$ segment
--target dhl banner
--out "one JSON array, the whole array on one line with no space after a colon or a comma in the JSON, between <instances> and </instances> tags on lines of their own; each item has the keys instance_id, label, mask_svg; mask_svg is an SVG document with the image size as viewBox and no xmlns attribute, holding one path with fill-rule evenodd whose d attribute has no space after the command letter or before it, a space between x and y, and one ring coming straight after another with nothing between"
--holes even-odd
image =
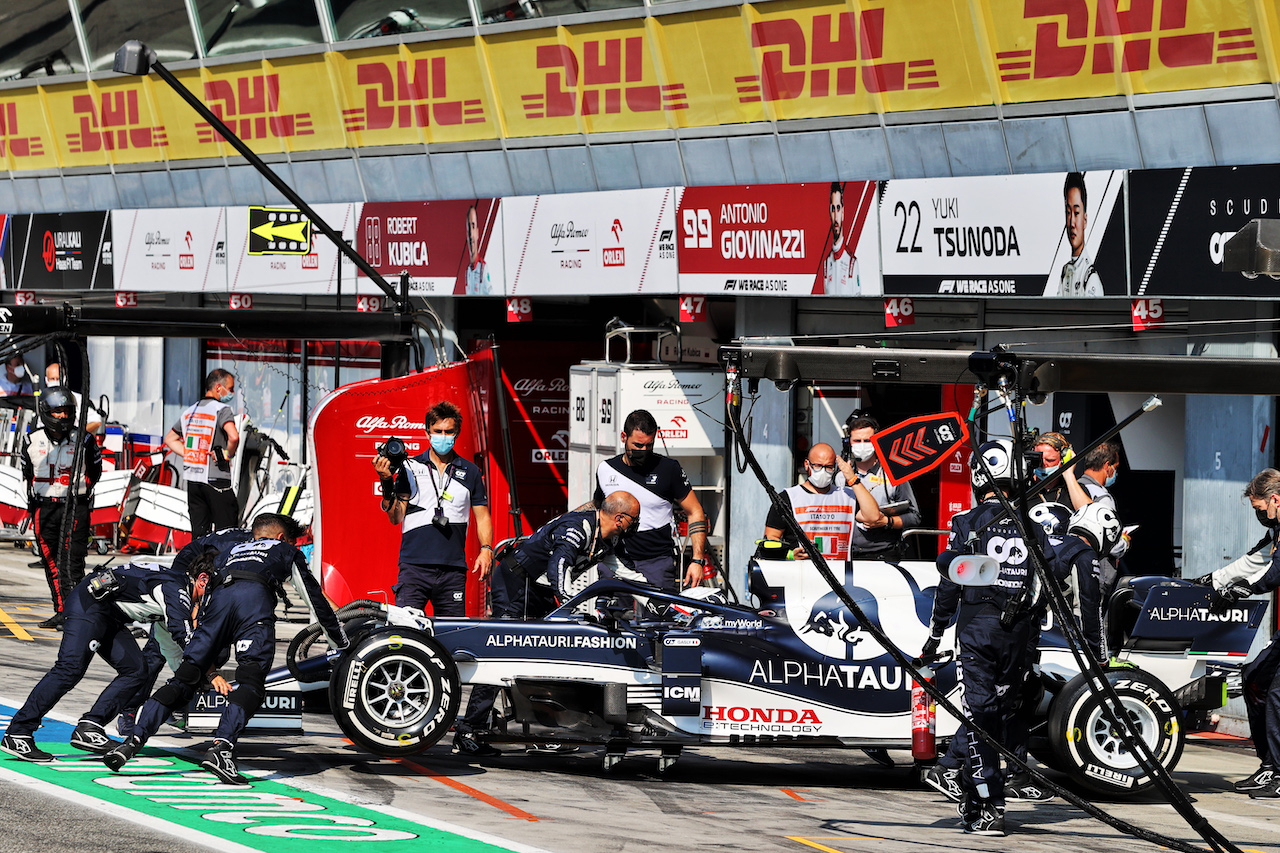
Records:
<instances>
[{"instance_id":1,"label":"dhl banner","mask_svg":"<svg viewBox=\"0 0 1280 853\"><path fill-rule=\"evenodd\" d=\"M1275 56L1280 26L1271 4L1249 0L918 0L903 4L878 0L777 0L710 10L249 62L180 71L176 75L258 153L270 153L606 132L637 131L1077 98L1280 82ZM77 83L48 83L0 92L0 163L8 172L229 156L233 150L158 78L114 77Z\"/></svg>"}]
</instances>

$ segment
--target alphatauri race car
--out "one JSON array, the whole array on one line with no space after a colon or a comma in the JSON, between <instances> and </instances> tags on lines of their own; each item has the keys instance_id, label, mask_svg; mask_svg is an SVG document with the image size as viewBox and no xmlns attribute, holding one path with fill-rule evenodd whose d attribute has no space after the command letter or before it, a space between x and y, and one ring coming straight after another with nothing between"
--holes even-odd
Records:
<instances>
[{"instance_id":1,"label":"alphatauri race car","mask_svg":"<svg viewBox=\"0 0 1280 853\"><path fill-rule=\"evenodd\" d=\"M903 750L912 748L912 674L893 661L806 561L753 560L749 571L754 607L670 593L616 579L600 580L538 621L430 619L418 611L366 601L352 603L338 613L356 637L346 653L313 654L319 626L301 632L290 647L290 667L302 682L323 678L315 673L332 664L327 694L341 731L356 744L384 757L414 754L434 744L448 731L458 712L463 683L503 687L506 699L493 741L603 745L606 770L635 748L659 750L659 771L667 769L687 746L849 747ZM1171 771L1183 751L1186 712L1215 709L1225 704L1227 678L1247 653L1263 617L1265 602L1242 600L1220 615L1209 612L1208 590L1182 580L1152 577L1123 580L1108 604L1109 645L1119 662L1106 671L1129 717L1160 762ZM1100 695L1092 691L1049 616L1041 644L1033 755L1087 787L1108 794L1140 791L1152 782L1115 731ZM938 574L932 562L849 561L843 565L844 585L865 613L909 656L924 645ZM959 698L954 659L934 666L935 683L953 699ZM936 733L943 744L958 722L939 712Z\"/></svg>"}]
</instances>

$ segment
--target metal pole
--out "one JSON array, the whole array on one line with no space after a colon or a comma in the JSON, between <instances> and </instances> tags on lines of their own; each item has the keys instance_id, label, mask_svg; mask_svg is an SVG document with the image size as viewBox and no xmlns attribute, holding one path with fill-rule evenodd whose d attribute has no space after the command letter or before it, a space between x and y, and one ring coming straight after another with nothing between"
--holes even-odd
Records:
<instances>
[{"instance_id":1,"label":"metal pole","mask_svg":"<svg viewBox=\"0 0 1280 853\"><path fill-rule=\"evenodd\" d=\"M300 358L301 380L301 463L304 467L307 463L307 432L309 409L308 356L308 341L304 338L301 342Z\"/></svg>"},{"instance_id":2,"label":"metal pole","mask_svg":"<svg viewBox=\"0 0 1280 853\"><path fill-rule=\"evenodd\" d=\"M387 282L382 275L359 254L256 154L217 116L193 93L182 84L152 53L149 67L184 100L230 144L270 183L295 206L345 255L392 299L400 312L407 308L394 287Z\"/></svg>"}]
</instances>

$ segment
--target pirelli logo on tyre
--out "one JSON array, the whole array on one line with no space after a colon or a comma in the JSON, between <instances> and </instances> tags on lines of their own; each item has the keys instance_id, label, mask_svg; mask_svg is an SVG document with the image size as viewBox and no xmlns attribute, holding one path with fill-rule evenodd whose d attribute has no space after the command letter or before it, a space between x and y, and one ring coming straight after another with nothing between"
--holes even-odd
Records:
<instances>
[{"instance_id":1,"label":"pirelli logo on tyre","mask_svg":"<svg viewBox=\"0 0 1280 853\"><path fill-rule=\"evenodd\" d=\"M344 686L342 704L344 708L351 709L355 707L358 694L360 681L364 672L364 661L354 660L351 664Z\"/></svg>"}]
</instances>

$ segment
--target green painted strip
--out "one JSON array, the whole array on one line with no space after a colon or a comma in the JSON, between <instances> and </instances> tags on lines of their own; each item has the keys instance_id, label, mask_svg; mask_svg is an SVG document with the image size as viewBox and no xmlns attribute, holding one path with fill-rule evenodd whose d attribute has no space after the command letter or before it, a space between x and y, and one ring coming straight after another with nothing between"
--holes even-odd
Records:
<instances>
[{"instance_id":1,"label":"green painted strip","mask_svg":"<svg viewBox=\"0 0 1280 853\"><path fill-rule=\"evenodd\" d=\"M501 847L268 780L255 779L250 785L226 785L185 758L147 747L119 773L113 773L96 758L62 758L44 766L14 759L4 762L5 769L66 788L254 849L276 853L318 853L348 848L353 841L387 853L421 853L424 843L440 853L478 853L512 849ZM42 748L53 751L66 750L66 743L41 743Z\"/></svg>"},{"instance_id":2,"label":"green painted strip","mask_svg":"<svg viewBox=\"0 0 1280 853\"><path fill-rule=\"evenodd\" d=\"M39 734L41 747L58 757L53 763L36 764L0 754L0 770L26 777L40 786L49 786L121 808L140 817L137 822L169 829L178 835L184 830L201 833L206 841L215 839L227 842L224 849L268 853L328 853L352 849L381 853L423 853L490 853L495 850L536 852L536 848L413 815L400 809L365 807L273 780L252 777L249 785L226 785L189 759L149 745L119 773L112 773L97 757L67 748L71 725L47 717ZM7 726L12 709L0 704L0 724Z\"/></svg>"}]
</instances>

